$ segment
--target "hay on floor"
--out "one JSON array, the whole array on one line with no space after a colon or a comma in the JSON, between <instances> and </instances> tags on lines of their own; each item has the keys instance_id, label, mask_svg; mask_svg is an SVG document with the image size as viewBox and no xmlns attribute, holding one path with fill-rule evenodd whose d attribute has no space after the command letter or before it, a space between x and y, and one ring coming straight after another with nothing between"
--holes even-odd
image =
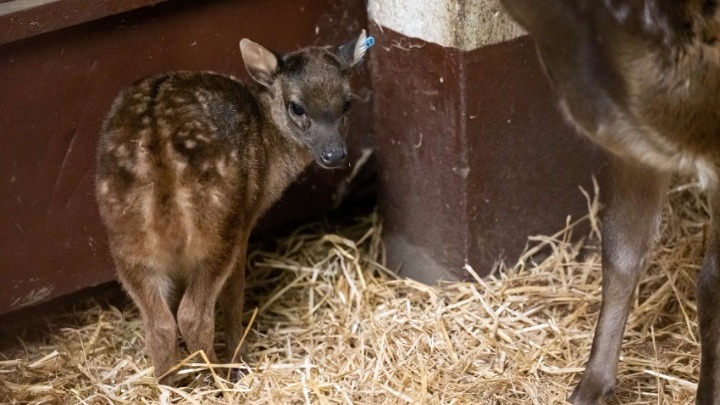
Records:
<instances>
[{"instance_id":1,"label":"hay on floor","mask_svg":"<svg viewBox=\"0 0 720 405\"><path fill-rule=\"evenodd\" d=\"M321 224L308 225L270 247L259 247L251 252L249 280L247 353L236 366L244 373L239 381L227 380L228 365L207 365L200 354L189 355L179 366L183 384L175 387L158 385L143 353L143 336L137 314L132 305L116 307L103 302L87 304L87 308L50 319L50 333L30 342L20 342L0 354L0 402L23 404L230 404L561 404L577 381L587 358L600 302L600 259L594 248L571 242L572 223L555 235L530 238L528 252L516 266L503 266L498 277L479 279L472 268L466 268L471 281L431 287L395 277L384 267L380 222L375 214L337 229ZM706 209L693 184L670 190L671 206L665 210L659 245L653 252L626 330L616 396L610 403L639 404L693 404L698 375L699 351L694 290L702 249ZM597 234L597 201L588 203L592 232ZM534 263L532 253L545 249L550 255Z\"/></svg>"}]
</instances>

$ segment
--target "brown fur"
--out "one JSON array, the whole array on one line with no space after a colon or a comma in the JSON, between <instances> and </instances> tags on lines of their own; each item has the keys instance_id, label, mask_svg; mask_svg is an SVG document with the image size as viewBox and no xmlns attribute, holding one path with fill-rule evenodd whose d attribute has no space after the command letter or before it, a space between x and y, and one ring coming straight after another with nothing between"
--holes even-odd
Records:
<instances>
[{"instance_id":1,"label":"brown fur","mask_svg":"<svg viewBox=\"0 0 720 405\"><path fill-rule=\"evenodd\" d=\"M570 121L584 134L614 154L611 197L603 216L603 303L587 368L580 382L568 400L575 404L595 404L613 391L623 331L635 289L643 269L643 262L656 228L670 175L674 171L695 173L709 192L713 214L713 238L708 248L698 284L698 301L702 349L697 404L720 404L720 271L717 260L720 247L720 191L718 185L718 166L720 159L720 13L717 0L501 0L506 9L533 37L546 72L560 94L562 107Z\"/></svg>"},{"instance_id":2,"label":"brown fur","mask_svg":"<svg viewBox=\"0 0 720 405\"><path fill-rule=\"evenodd\" d=\"M343 164L346 155L344 138L350 94L349 81L350 68L359 61L323 48L306 48L279 59L270 51L248 40L242 40L241 49L249 75L258 82L250 87L230 77L207 72L173 72L142 79L123 91L116 99L104 123L98 150L96 193L101 216L108 231L110 247L117 266L118 277L139 308L143 319L147 346L158 377L166 373L177 360L177 337L178 329L191 352L202 349L213 360L214 312L217 298L222 293L220 304L225 315L226 347L229 361L242 336L242 314L245 259L248 237L256 221L281 195L283 191L313 159L326 168ZM290 108L292 102L300 105L302 114Z\"/></svg>"}]
</instances>

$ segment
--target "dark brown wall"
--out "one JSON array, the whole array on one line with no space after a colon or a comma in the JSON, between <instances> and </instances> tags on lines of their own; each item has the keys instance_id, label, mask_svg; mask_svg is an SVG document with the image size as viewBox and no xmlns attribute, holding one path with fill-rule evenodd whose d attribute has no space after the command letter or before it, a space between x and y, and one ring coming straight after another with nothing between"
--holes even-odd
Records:
<instances>
[{"instance_id":1,"label":"dark brown wall","mask_svg":"<svg viewBox=\"0 0 720 405\"><path fill-rule=\"evenodd\" d=\"M9 43L0 46L0 224L0 284L9 288L0 297L0 313L110 280L115 276L106 248L104 231L99 224L93 193L94 158L97 135L102 118L114 97L122 87L147 74L176 69L209 70L245 76L237 45L240 38L248 37L278 51L294 50L304 45L338 43L349 40L366 25L365 3L358 0L305 0L289 2L278 0L240 0L236 1L173 1ZM322 172L313 170L288 192L281 206L271 214L267 226L318 214L334 203L332 196L347 171ZM371 144L372 113L370 101L355 103L349 136L353 157L357 157L360 148ZM366 68L362 66L355 87L362 94L368 94L369 80Z\"/></svg>"},{"instance_id":2,"label":"dark brown wall","mask_svg":"<svg viewBox=\"0 0 720 405\"><path fill-rule=\"evenodd\" d=\"M469 192L468 215L472 226L468 261L484 273L499 257L513 264L525 246L528 236L552 234L562 229L568 216L578 219L588 213L586 201L580 190L593 191L592 175L604 181L605 156L603 151L575 131L566 121L560 112L557 96L541 69L533 43L528 36L519 39L483 48L466 54L464 60L466 74L468 154L471 170L468 179ZM575 236L583 236L580 229Z\"/></svg>"}]
</instances>

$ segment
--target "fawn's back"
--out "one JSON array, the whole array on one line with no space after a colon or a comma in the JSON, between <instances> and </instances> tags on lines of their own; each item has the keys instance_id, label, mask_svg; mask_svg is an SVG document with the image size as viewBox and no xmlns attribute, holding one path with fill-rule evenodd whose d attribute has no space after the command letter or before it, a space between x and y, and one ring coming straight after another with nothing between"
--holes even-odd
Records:
<instances>
[{"instance_id":1,"label":"fawn's back","mask_svg":"<svg viewBox=\"0 0 720 405\"><path fill-rule=\"evenodd\" d=\"M132 85L117 99L104 126L99 150L98 183L99 205L106 222L113 222L111 238L123 257L144 261L150 259L179 267L184 263L197 262L233 240L239 227L251 220L248 216L257 209L262 196L260 179L267 173L267 155L257 142L262 124L258 101L245 86L231 78L209 73L178 72L154 76ZM241 159L240 150L245 151L246 159Z\"/></svg>"}]
</instances>

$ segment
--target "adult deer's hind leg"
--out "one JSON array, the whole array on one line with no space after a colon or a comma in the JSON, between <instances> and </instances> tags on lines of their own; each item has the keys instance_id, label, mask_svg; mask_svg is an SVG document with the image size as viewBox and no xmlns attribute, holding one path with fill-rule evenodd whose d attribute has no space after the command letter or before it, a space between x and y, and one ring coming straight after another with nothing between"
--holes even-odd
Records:
<instances>
[{"instance_id":1,"label":"adult deer's hind leg","mask_svg":"<svg viewBox=\"0 0 720 405\"><path fill-rule=\"evenodd\" d=\"M603 214L602 245L602 264L603 268L602 305L596 328L589 361L581 380L569 398L570 402L576 405L594 405L603 397L611 395L614 389L623 333L635 290L644 269L645 256L653 241L670 178L669 174L661 173L641 164L616 159L612 161L611 184L609 202Z\"/></svg>"}]
</instances>

